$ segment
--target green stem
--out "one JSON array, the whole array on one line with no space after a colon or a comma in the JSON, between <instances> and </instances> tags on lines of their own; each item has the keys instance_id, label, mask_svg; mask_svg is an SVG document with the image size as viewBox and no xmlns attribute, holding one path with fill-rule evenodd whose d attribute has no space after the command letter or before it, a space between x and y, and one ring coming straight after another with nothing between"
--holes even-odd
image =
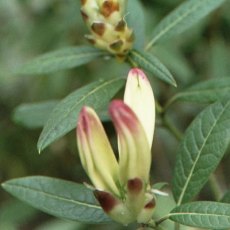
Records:
<instances>
[{"instance_id":1,"label":"green stem","mask_svg":"<svg viewBox=\"0 0 230 230\"><path fill-rule=\"evenodd\" d=\"M162 222L166 221L169 217L169 215L165 216L161 218L155 222L156 226L160 225Z\"/></svg>"},{"instance_id":2,"label":"green stem","mask_svg":"<svg viewBox=\"0 0 230 230\"><path fill-rule=\"evenodd\" d=\"M219 184L215 174L211 174L209 179L209 183L214 196L216 201L219 201L222 196L223 196L223 192Z\"/></svg>"},{"instance_id":3,"label":"green stem","mask_svg":"<svg viewBox=\"0 0 230 230\"><path fill-rule=\"evenodd\" d=\"M134 60L133 61L129 55L127 58L128 62L131 66L132 67L137 67L138 65Z\"/></svg>"},{"instance_id":4,"label":"green stem","mask_svg":"<svg viewBox=\"0 0 230 230\"><path fill-rule=\"evenodd\" d=\"M163 119L163 123L166 128L168 128L169 131L175 136L178 141L180 141L183 137L183 135L181 131L175 126L174 125L167 117L164 113Z\"/></svg>"},{"instance_id":5,"label":"green stem","mask_svg":"<svg viewBox=\"0 0 230 230\"><path fill-rule=\"evenodd\" d=\"M176 230L180 230L180 224L179 223L175 223L175 225L174 229Z\"/></svg>"}]
</instances>

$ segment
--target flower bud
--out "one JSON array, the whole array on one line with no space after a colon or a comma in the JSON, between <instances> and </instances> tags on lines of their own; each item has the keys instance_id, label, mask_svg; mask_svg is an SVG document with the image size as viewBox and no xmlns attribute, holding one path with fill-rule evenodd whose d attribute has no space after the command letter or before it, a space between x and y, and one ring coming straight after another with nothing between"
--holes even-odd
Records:
<instances>
[{"instance_id":1,"label":"flower bud","mask_svg":"<svg viewBox=\"0 0 230 230\"><path fill-rule=\"evenodd\" d=\"M142 70L137 68L132 68L129 72L125 90L124 98L124 102L133 110L142 124L146 134L150 147L151 149L153 137L155 124L155 104L153 92L150 83L148 79Z\"/></svg>"},{"instance_id":2,"label":"flower bud","mask_svg":"<svg viewBox=\"0 0 230 230\"><path fill-rule=\"evenodd\" d=\"M133 42L134 38L133 34L133 30L129 29L124 19L124 14L127 0L81 0L81 10L82 16L90 31L92 35L86 35L87 39L98 48L106 50L115 55L120 56L125 56L132 47Z\"/></svg>"}]
</instances>

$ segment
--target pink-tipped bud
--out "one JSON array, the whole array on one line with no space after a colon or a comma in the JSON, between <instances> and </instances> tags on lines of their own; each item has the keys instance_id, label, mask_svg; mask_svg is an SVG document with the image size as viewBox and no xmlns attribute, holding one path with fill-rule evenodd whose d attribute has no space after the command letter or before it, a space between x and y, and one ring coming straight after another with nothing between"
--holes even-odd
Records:
<instances>
[{"instance_id":1,"label":"pink-tipped bud","mask_svg":"<svg viewBox=\"0 0 230 230\"><path fill-rule=\"evenodd\" d=\"M142 70L137 68L132 68L129 72L125 90L124 101L133 110L140 121L145 131L146 135L148 139L149 145L151 148L153 138L155 123L155 104L153 92L152 88L148 79Z\"/></svg>"},{"instance_id":2,"label":"pink-tipped bud","mask_svg":"<svg viewBox=\"0 0 230 230\"><path fill-rule=\"evenodd\" d=\"M143 183L148 183L149 173L151 161L151 156L150 147L147 139L146 134L139 120L133 110L121 100L115 100L111 102L109 108L109 112L114 124L118 135L119 147L119 166L120 178L122 185L126 185L129 180L135 178L139 178L145 182Z\"/></svg>"}]
</instances>

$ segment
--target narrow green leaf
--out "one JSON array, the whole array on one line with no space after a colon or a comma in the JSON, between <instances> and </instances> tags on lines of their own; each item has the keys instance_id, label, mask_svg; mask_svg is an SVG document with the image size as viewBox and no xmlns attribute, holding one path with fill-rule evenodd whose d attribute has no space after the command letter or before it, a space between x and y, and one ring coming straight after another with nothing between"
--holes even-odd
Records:
<instances>
[{"instance_id":1,"label":"narrow green leaf","mask_svg":"<svg viewBox=\"0 0 230 230\"><path fill-rule=\"evenodd\" d=\"M207 202L204 201L200 202L195 202L184 204L172 210L169 216L170 219L181 224L196 227L211 229L229 229L230 227L230 205L228 204L221 203L215 202Z\"/></svg>"},{"instance_id":2,"label":"narrow green leaf","mask_svg":"<svg viewBox=\"0 0 230 230\"><path fill-rule=\"evenodd\" d=\"M153 34L153 38L149 43L147 46L147 49L151 48L153 45L160 41L168 39L179 34L183 32L203 18L222 4L225 0L190 0L183 3L162 20L154 30Z\"/></svg>"},{"instance_id":3,"label":"narrow green leaf","mask_svg":"<svg viewBox=\"0 0 230 230\"><path fill-rule=\"evenodd\" d=\"M134 50L133 49L130 53L129 57L131 61L131 62L135 63L142 68L150 72L155 76L164 81L174 86L176 86L176 82L171 74L167 68L154 56L153 55L148 53L144 53L140 51Z\"/></svg>"},{"instance_id":4,"label":"narrow green leaf","mask_svg":"<svg viewBox=\"0 0 230 230\"><path fill-rule=\"evenodd\" d=\"M51 52L38 57L21 67L21 68L18 72L21 74L42 74L60 70L68 69L82 65L87 63L98 57L99 57L105 54L105 53L97 49L91 47L85 46L81 46L77 47L71 47Z\"/></svg>"},{"instance_id":5,"label":"narrow green leaf","mask_svg":"<svg viewBox=\"0 0 230 230\"><path fill-rule=\"evenodd\" d=\"M128 26L134 30L135 37L134 44L134 48L139 49L143 49L145 40L145 19L144 14L143 7L140 1L138 0L131 0L133 1L128 1L127 6L127 14L126 18Z\"/></svg>"},{"instance_id":6,"label":"narrow green leaf","mask_svg":"<svg viewBox=\"0 0 230 230\"><path fill-rule=\"evenodd\" d=\"M14 112L13 113L13 118L14 122L18 123L23 126L30 129L41 128L44 126L48 119L52 111L59 102L58 100L53 100L51 101L47 101L35 103L26 103L22 104L15 108ZM101 121L105 122L110 120L110 118L108 114L108 108L106 107L98 110L98 114L101 120Z\"/></svg>"},{"instance_id":7,"label":"narrow green leaf","mask_svg":"<svg viewBox=\"0 0 230 230\"><path fill-rule=\"evenodd\" d=\"M124 84L126 79L120 78L114 78L116 79L103 80L99 80L77 90L72 93L62 100L55 108L52 112L40 136L38 143L38 148L39 152L41 151L50 144L54 141L61 137L76 127L77 118L82 106L87 105L92 107L96 110L106 106L111 99Z\"/></svg>"},{"instance_id":8,"label":"narrow green leaf","mask_svg":"<svg viewBox=\"0 0 230 230\"><path fill-rule=\"evenodd\" d=\"M97 203L91 190L82 185L58 179L41 176L33 176L31 177L27 177L16 179L10 180L2 184L2 187L8 192L19 199L28 204L34 207L57 217L81 222L94 223L101 223L110 221L110 219L106 216L101 208Z\"/></svg>"},{"instance_id":9,"label":"narrow green leaf","mask_svg":"<svg viewBox=\"0 0 230 230\"><path fill-rule=\"evenodd\" d=\"M51 112L57 104L59 102L55 100L51 101L50 101L35 103L27 103L19 105L14 111L13 115L13 119L15 122L20 124L28 128L38 128L43 127L43 126L47 120Z\"/></svg>"},{"instance_id":10,"label":"narrow green leaf","mask_svg":"<svg viewBox=\"0 0 230 230\"><path fill-rule=\"evenodd\" d=\"M178 205L182 203L190 201L202 188L208 179L210 174L214 171L222 158L230 142L230 100L224 99L224 100L211 105L199 114L186 131L184 138L179 147L177 154L176 162L173 179L173 193Z\"/></svg>"},{"instance_id":11,"label":"narrow green leaf","mask_svg":"<svg viewBox=\"0 0 230 230\"><path fill-rule=\"evenodd\" d=\"M201 103L211 103L221 99L228 95L229 95L230 89L230 77L226 78L228 77L224 78L213 79L196 84L189 88L177 94L170 100L170 104L171 104L176 101L185 101Z\"/></svg>"}]
</instances>

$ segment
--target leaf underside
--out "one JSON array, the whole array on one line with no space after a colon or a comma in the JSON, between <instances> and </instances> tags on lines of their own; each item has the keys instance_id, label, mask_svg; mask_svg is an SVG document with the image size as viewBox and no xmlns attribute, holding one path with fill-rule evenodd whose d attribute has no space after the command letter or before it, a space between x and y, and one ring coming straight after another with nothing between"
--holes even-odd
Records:
<instances>
[{"instance_id":1,"label":"leaf underside","mask_svg":"<svg viewBox=\"0 0 230 230\"><path fill-rule=\"evenodd\" d=\"M214 171L221 160L229 144L230 138L230 100L225 99L211 105L198 115L186 131L184 138L179 147L177 154L176 162L173 179L173 193L178 205L189 201L196 195L197 195L207 181L211 173Z\"/></svg>"},{"instance_id":2,"label":"leaf underside","mask_svg":"<svg viewBox=\"0 0 230 230\"><path fill-rule=\"evenodd\" d=\"M10 180L2 184L2 187L8 192L22 201L34 207L57 217L81 222L92 223L102 223L111 221L104 213L100 206L98 205L96 200L91 190L82 185L58 179L41 176L32 176L28 177Z\"/></svg>"}]
</instances>

